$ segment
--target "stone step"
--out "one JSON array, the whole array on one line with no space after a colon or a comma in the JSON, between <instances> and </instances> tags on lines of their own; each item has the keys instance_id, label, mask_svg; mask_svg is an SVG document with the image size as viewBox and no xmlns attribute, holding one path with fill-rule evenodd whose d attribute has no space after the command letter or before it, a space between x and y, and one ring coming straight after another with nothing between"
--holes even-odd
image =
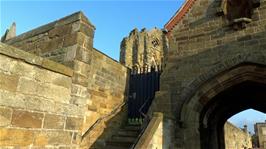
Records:
<instances>
[{"instance_id":1,"label":"stone step","mask_svg":"<svg viewBox=\"0 0 266 149\"><path fill-rule=\"evenodd\" d=\"M135 130L131 131L123 130L119 130L116 135L119 136L123 136L128 137L132 136L133 137L137 137L139 135L139 131L133 131Z\"/></svg>"},{"instance_id":2,"label":"stone step","mask_svg":"<svg viewBox=\"0 0 266 149\"><path fill-rule=\"evenodd\" d=\"M104 148L105 149L130 149L130 147L117 146L113 145L109 145Z\"/></svg>"},{"instance_id":3,"label":"stone step","mask_svg":"<svg viewBox=\"0 0 266 149\"><path fill-rule=\"evenodd\" d=\"M118 147L125 148L129 149L133 144L132 142L121 142L121 140L117 141L111 140L112 141L107 141L106 144L106 146Z\"/></svg>"},{"instance_id":4,"label":"stone step","mask_svg":"<svg viewBox=\"0 0 266 149\"><path fill-rule=\"evenodd\" d=\"M129 125L129 124L125 126L117 131L117 133L112 136L109 141L106 142L106 145L105 149L130 149L130 148L135 142L141 130L141 126L139 125Z\"/></svg>"},{"instance_id":5,"label":"stone step","mask_svg":"<svg viewBox=\"0 0 266 149\"><path fill-rule=\"evenodd\" d=\"M121 129L123 130L136 131L140 131L141 130L141 126L137 125L128 125L123 128Z\"/></svg>"},{"instance_id":6,"label":"stone step","mask_svg":"<svg viewBox=\"0 0 266 149\"><path fill-rule=\"evenodd\" d=\"M134 143L136 139L136 137L132 137L118 136L113 136L111 140L112 141L120 142L118 141L123 142L130 143Z\"/></svg>"}]
</instances>

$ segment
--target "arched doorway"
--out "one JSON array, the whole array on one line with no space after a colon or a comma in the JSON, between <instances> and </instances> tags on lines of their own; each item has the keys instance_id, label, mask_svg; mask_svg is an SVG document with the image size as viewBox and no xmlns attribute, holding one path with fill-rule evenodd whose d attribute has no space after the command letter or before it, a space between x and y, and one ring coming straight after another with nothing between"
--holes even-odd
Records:
<instances>
[{"instance_id":1,"label":"arched doorway","mask_svg":"<svg viewBox=\"0 0 266 149\"><path fill-rule=\"evenodd\" d=\"M262 112L266 113L266 69L265 65L261 65L248 63L243 63L221 73L202 84L196 92L193 97L185 101L180 112L181 116L180 120L183 124L183 132L185 140L184 147L186 149L190 148L197 149L225 149L224 132L224 125L227 119L236 114L244 110L252 108Z\"/></svg>"}]
</instances>

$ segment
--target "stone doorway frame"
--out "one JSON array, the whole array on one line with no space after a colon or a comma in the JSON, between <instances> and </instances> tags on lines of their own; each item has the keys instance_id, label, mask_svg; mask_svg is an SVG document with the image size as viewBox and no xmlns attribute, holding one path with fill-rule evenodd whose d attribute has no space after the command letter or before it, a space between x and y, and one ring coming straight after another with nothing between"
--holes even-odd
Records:
<instances>
[{"instance_id":1,"label":"stone doorway frame","mask_svg":"<svg viewBox=\"0 0 266 149\"><path fill-rule=\"evenodd\" d=\"M202 116L202 112L204 109L207 103L211 101L216 96L229 88L241 83L249 81L266 85L266 65L251 63L242 63L232 67L229 69L222 72L201 84L196 90L191 97L186 100L185 99L180 112L179 118L180 122L180 129L183 134L184 140L190 140L194 143L184 143L184 148L203 149L208 149L205 147L199 147L204 145L202 138L203 131L202 128L206 127L207 123L206 116ZM215 131L211 136L216 136L216 141L215 139L217 145L212 146L211 149L222 149L224 145L220 143L224 141L223 135L217 134L219 131ZM242 112L238 111L235 113ZM220 132L224 130L219 130Z\"/></svg>"}]
</instances>

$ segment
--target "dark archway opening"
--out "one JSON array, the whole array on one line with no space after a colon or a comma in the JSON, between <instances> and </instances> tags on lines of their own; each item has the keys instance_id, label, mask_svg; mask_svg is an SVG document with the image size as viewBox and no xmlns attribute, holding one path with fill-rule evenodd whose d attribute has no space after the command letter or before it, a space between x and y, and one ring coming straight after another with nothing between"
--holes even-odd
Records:
<instances>
[{"instance_id":1,"label":"dark archway opening","mask_svg":"<svg viewBox=\"0 0 266 149\"><path fill-rule=\"evenodd\" d=\"M200 129L201 149L225 149L224 129L224 125L228 118L240 112L251 108L261 112L266 113L266 83L261 83L250 81L246 81L241 83L240 83L228 88L217 95L208 102L204 107L201 113L200 118ZM261 81L264 82L266 81Z\"/></svg>"}]
</instances>

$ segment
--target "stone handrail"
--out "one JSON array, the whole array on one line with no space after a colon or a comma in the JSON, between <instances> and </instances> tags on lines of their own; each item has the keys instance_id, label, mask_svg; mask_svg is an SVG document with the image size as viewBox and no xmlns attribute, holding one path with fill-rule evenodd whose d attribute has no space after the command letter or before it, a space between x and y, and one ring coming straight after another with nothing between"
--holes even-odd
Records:
<instances>
[{"instance_id":1,"label":"stone handrail","mask_svg":"<svg viewBox=\"0 0 266 149\"><path fill-rule=\"evenodd\" d=\"M136 149L147 149L149 144L153 137L160 124L163 120L163 114L159 112L154 112L156 113L153 113L152 119L150 121L148 125L141 136L140 137L138 141L133 148Z\"/></svg>"},{"instance_id":2,"label":"stone handrail","mask_svg":"<svg viewBox=\"0 0 266 149\"><path fill-rule=\"evenodd\" d=\"M92 124L84 133L83 132L81 136L82 138L83 139L87 133L88 133L98 125L104 120L117 113L117 111L127 104L127 102L124 102L114 108L114 110L113 110L109 113L97 119L94 124Z\"/></svg>"}]
</instances>

